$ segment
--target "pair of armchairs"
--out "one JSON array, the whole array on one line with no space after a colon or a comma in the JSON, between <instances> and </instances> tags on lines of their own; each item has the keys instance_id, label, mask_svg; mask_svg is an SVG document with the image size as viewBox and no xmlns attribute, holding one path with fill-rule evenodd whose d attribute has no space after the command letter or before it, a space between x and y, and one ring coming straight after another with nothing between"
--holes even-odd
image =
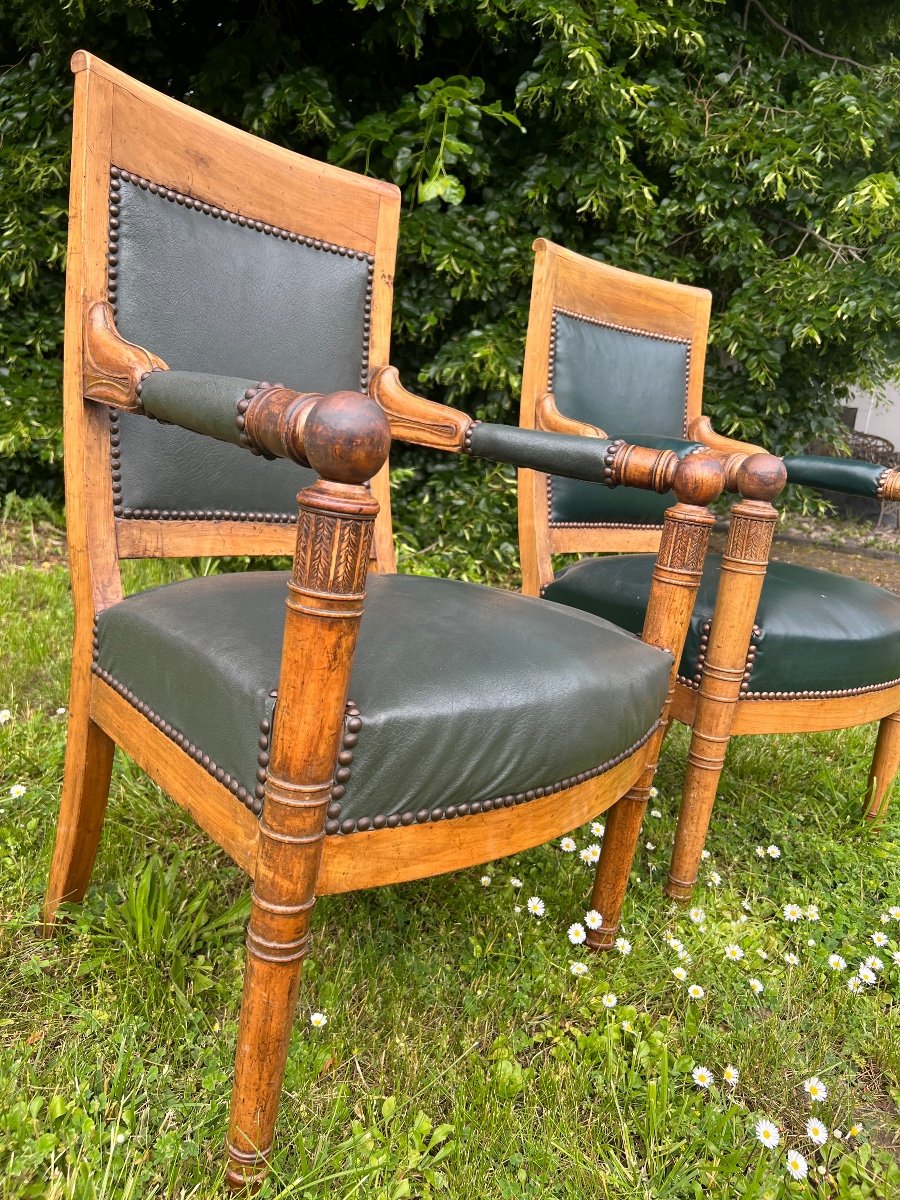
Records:
<instances>
[{"instance_id":1,"label":"pair of armchairs","mask_svg":"<svg viewBox=\"0 0 900 1200\"><path fill-rule=\"evenodd\" d=\"M253 1187L263 1178L271 1146L311 910L318 896L429 876L495 859L546 841L609 809L592 902L604 921L588 938L597 949L611 944L687 638L712 519L707 507L726 481L744 495L738 507L762 512L781 484L782 466L766 455L723 463L678 441L649 446L557 428L517 429L485 424L406 392L389 362L391 295L399 215L398 190L278 149L168 99L81 52L73 60L76 82L64 389L67 500L75 625L65 781L44 915L49 933L61 902L80 900L87 887L101 832L116 744L140 764L252 878L252 903L228 1145L230 1184ZM577 606L394 572L386 459L391 438L501 461L559 481L662 497L640 640ZM129 557L294 553L292 570L200 578L125 597L118 564Z\"/></svg>"}]
</instances>

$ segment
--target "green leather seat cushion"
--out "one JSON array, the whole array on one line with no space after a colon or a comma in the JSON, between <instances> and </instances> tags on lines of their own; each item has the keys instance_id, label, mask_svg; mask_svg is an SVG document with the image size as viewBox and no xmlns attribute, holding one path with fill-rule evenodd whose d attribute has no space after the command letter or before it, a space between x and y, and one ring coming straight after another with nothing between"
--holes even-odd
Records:
<instances>
[{"instance_id":1,"label":"green leather seat cushion","mask_svg":"<svg viewBox=\"0 0 900 1200\"><path fill-rule=\"evenodd\" d=\"M757 648L749 681L749 694L780 692L828 692L877 686L900 678L900 596L858 580L782 562L770 562L756 619L759 632L752 641ZM615 555L582 560L563 569L545 590L545 598L602 616L625 629L640 632L648 600L654 555ZM703 626L713 614L721 558L709 554L679 673L691 680L696 674Z\"/></svg>"},{"instance_id":2,"label":"green leather seat cushion","mask_svg":"<svg viewBox=\"0 0 900 1200\"><path fill-rule=\"evenodd\" d=\"M431 819L519 801L606 766L632 749L653 729L664 703L671 658L605 621L555 604L459 582L409 576L371 575L350 690L361 719L345 718L353 759L342 767L335 801L329 813L329 832ZM281 655L286 575L257 572L187 580L128 597L99 616L97 668L165 724L164 731L191 744L253 798L259 773L260 723L271 719Z\"/></svg>"}]
</instances>

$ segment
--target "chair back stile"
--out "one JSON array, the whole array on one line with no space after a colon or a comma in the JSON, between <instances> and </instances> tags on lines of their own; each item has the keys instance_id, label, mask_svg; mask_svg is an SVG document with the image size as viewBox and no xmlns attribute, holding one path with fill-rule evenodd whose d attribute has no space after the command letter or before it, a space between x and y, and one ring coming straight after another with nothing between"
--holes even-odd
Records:
<instances>
[{"instance_id":1,"label":"chair back stile","mask_svg":"<svg viewBox=\"0 0 900 1200\"><path fill-rule=\"evenodd\" d=\"M80 51L73 60L77 94L66 320L65 416L67 499L76 594L95 615L122 597L117 560L127 557L293 553L298 491L315 479L314 473L286 460L265 464L239 448L85 399L83 330L89 305L108 302L119 335L159 355L170 368L278 382L304 391L366 390L369 370L387 364L400 194L391 186L283 151L168 99ZM381 508L375 533L372 567L394 569L387 468L369 485ZM161 139L153 132L162 126L172 133Z\"/></svg>"},{"instance_id":2,"label":"chair back stile","mask_svg":"<svg viewBox=\"0 0 900 1200\"><path fill-rule=\"evenodd\" d=\"M607 436L640 442L643 436L686 437L691 422L701 414L703 375L711 296L705 289L640 277L571 252L544 239L537 239L535 269L524 366L521 425L541 428L541 399L550 392L561 416L597 427ZM524 591L534 595L553 578L551 555L564 553L645 552L658 549L664 512L674 497L621 491L524 470L519 472L519 521L530 533L522 538Z\"/></svg>"}]
</instances>

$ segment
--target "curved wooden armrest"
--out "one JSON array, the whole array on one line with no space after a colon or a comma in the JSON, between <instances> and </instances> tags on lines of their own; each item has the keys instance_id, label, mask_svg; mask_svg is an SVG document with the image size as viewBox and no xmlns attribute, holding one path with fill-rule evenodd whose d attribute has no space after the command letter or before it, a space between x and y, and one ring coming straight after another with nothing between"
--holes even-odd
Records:
<instances>
[{"instance_id":1,"label":"curved wooden armrest","mask_svg":"<svg viewBox=\"0 0 900 1200\"><path fill-rule=\"evenodd\" d=\"M598 427L589 424L563 415L556 406L555 397L552 392L547 392L538 400L535 417L535 428L541 431L570 434L579 436L599 438L606 438L608 435Z\"/></svg>"},{"instance_id":2,"label":"curved wooden armrest","mask_svg":"<svg viewBox=\"0 0 900 1200\"><path fill-rule=\"evenodd\" d=\"M744 456L766 452L762 447L720 434L713 429L710 418L704 414L693 419L688 425L688 434L690 438L703 444L711 449L728 454L740 454Z\"/></svg>"},{"instance_id":3,"label":"curved wooden armrest","mask_svg":"<svg viewBox=\"0 0 900 1200\"><path fill-rule=\"evenodd\" d=\"M459 453L464 449L468 434L474 423L473 418L454 408L429 400L410 391L403 386L396 368L391 365L374 369L370 376L369 393L387 415L393 438L414 444Z\"/></svg>"}]
</instances>

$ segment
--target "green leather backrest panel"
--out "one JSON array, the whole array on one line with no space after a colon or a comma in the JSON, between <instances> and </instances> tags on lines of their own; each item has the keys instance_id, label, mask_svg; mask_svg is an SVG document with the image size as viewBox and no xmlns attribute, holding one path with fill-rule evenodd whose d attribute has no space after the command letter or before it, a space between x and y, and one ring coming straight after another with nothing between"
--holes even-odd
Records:
<instances>
[{"instance_id":1,"label":"green leather backrest panel","mask_svg":"<svg viewBox=\"0 0 900 1200\"><path fill-rule=\"evenodd\" d=\"M560 312L554 314L554 353L550 384L561 414L599 426L610 436L641 444L643 434L679 438L684 436L689 343L608 327ZM674 497L627 489L608 490L599 485L551 477L551 522L660 524L666 508L674 502Z\"/></svg>"},{"instance_id":2,"label":"green leather backrest panel","mask_svg":"<svg viewBox=\"0 0 900 1200\"><path fill-rule=\"evenodd\" d=\"M119 190L116 321L122 336L159 354L172 369L264 380L307 391L359 390L366 365L367 307L371 266L367 258L291 241L190 208L123 180ZM296 514L295 494L315 476L288 461L265 462L244 450L135 415L117 413L121 482L117 505L127 515L153 512Z\"/></svg>"}]
</instances>

